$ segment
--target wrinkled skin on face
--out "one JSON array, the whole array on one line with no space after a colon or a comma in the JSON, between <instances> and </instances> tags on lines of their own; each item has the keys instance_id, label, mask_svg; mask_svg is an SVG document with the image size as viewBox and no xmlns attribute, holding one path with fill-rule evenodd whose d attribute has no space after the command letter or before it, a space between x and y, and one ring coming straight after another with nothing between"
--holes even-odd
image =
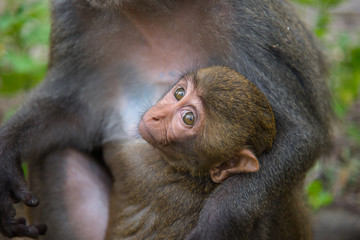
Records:
<instances>
[{"instance_id":1,"label":"wrinkled skin on face","mask_svg":"<svg viewBox=\"0 0 360 240\"><path fill-rule=\"evenodd\" d=\"M169 144L176 142L182 142L186 140L194 138L196 136L204 122L204 110L202 102L198 92L196 90L193 83L185 78L183 78L154 106L147 111L142 118L139 127L139 132L142 137L152 145L160 148Z\"/></svg>"}]
</instances>

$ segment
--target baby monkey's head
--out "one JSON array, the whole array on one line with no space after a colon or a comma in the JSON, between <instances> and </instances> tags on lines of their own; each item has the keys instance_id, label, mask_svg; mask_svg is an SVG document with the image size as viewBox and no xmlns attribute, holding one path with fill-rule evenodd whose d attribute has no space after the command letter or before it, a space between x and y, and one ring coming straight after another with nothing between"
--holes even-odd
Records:
<instances>
[{"instance_id":1,"label":"baby monkey's head","mask_svg":"<svg viewBox=\"0 0 360 240\"><path fill-rule=\"evenodd\" d=\"M220 66L207 67L184 75L160 101L143 115L139 128L140 135L152 145L160 150L171 165L181 171L186 171L195 176L202 175L209 173L215 182L221 182L232 174L240 172L255 172L259 168L257 157L263 152L270 149L274 140L276 132L275 120L271 107L264 94L253 84L242 75L229 68Z\"/></svg>"}]
</instances>

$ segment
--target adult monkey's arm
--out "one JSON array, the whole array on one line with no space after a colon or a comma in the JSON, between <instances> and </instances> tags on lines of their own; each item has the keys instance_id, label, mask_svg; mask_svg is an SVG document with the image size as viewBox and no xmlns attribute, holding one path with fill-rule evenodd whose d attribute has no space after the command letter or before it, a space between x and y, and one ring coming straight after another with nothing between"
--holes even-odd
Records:
<instances>
[{"instance_id":1,"label":"adult monkey's arm","mask_svg":"<svg viewBox=\"0 0 360 240\"><path fill-rule=\"evenodd\" d=\"M256 239L266 238L266 226L261 225L264 218L269 217L265 212L269 212L279 198L284 197L300 185L306 173L326 147L328 142L330 125L332 114L329 97L329 91L325 80L327 73L326 64L314 38L305 28L289 5L285 2L279 1L264 1L255 6L255 1L242 1L238 4L241 12L237 21L241 26L238 41L238 55L247 60L247 65L242 61L236 69L252 81L265 93L273 108L277 124L277 137L271 151L260 157L260 169L259 173L233 176L218 187L207 200L203 207L197 227L189 235L187 239L252 239L254 233L258 234ZM254 25L245 23L250 20Z\"/></svg>"}]
</instances>

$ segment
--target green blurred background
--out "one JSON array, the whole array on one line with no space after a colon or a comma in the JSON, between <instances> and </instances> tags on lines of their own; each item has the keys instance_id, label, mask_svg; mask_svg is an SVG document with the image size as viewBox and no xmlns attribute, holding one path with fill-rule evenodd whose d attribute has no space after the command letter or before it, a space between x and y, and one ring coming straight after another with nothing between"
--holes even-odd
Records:
<instances>
[{"instance_id":1,"label":"green blurred background","mask_svg":"<svg viewBox=\"0 0 360 240\"><path fill-rule=\"evenodd\" d=\"M309 174L306 189L306 194L309 204L315 211L330 204L345 206L349 209L360 212L360 102L359 98L360 82L360 0L293 0L299 14L320 39L331 64L329 83L333 94L334 109L338 118L335 124L333 142L327 154L323 156ZM11 115L21 103L26 92L38 84L44 77L46 73L48 54L50 23L48 0L1 0L0 5L0 118L3 123Z\"/></svg>"}]
</instances>

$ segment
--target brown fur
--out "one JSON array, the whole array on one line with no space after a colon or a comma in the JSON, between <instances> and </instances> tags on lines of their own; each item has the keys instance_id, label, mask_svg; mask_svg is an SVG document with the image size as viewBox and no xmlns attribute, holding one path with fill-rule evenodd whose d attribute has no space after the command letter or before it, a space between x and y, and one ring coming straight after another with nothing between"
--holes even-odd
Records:
<instances>
[{"instance_id":1,"label":"brown fur","mask_svg":"<svg viewBox=\"0 0 360 240\"><path fill-rule=\"evenodd\" d=\"M259 155L270 149L274 140L276 131L274 118L270 105L263 94L243 76L226 67L211 67L183 76L190 81L194 82L205 106L205 121L200 134L193 140L167 146L167 150L158 151L143 140L109 143L105 149L105 159L111 170L115 180L112 192L109 225L106 239L183 239L195 227L204 201L210 192L218 185L211 181L209 170L213 165L234 158L240 149L250 147ZM213 131L213 127L217 127L218 131Z\"/></svg>"}]
</instances>

